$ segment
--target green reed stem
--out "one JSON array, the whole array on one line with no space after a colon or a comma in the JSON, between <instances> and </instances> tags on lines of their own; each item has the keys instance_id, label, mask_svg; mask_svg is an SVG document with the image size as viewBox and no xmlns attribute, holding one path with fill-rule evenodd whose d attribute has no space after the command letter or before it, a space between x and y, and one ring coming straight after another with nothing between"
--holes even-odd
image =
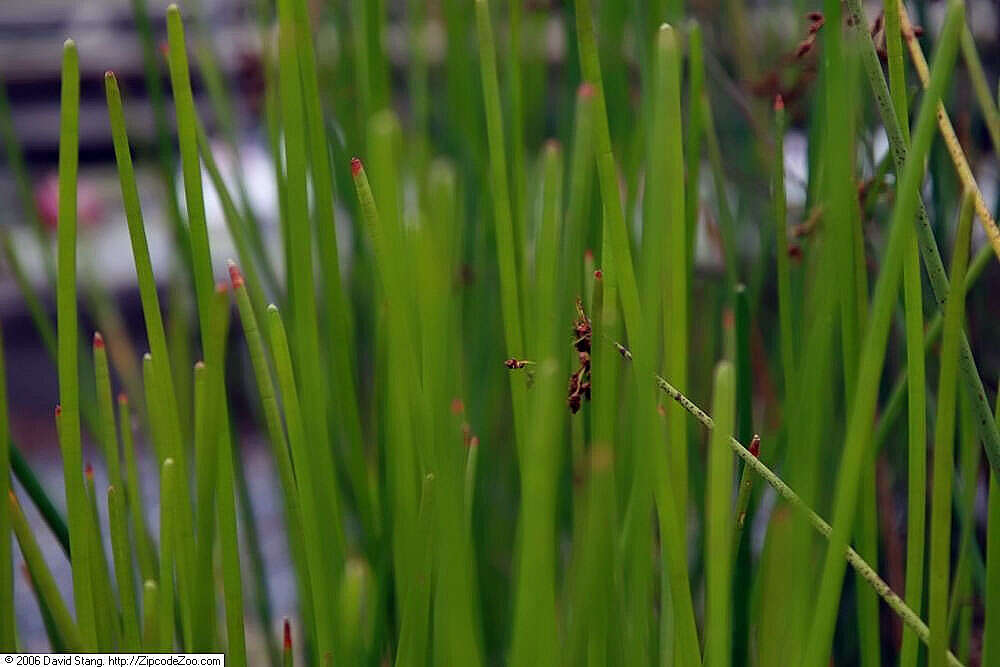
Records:
<instances>
[{"instance_id":1,"label":"green reed stem","mask_svg":"<svg viewBox=\"0 0 1000 667\"><path fill-rule=\"evenodd\" d=\"M71 550L76 555L72 559L74 598L84 649L96 649L96 623L93 617L93 597L87 546L86 495L83 482L80 434L76 268L77 212L76 208L79 124L79 62L76 47L72 40L66 40L63 54L59 165L58 283L57 304L59 396L62 409L61 445L69 520Z\"/></svg>"},{"instance_id":2,"label":"green reed stem","mask_svg":"<svg viewBox=\"0 0 1000 667\"><path fill-rule=\"evenodd\" d=\"M330 508L324 508L321 502L322 496L316 487L317 483L314 456L310 450L303 421L287 338L282 320L277 308L272 305L267 308L273 357L283 400L292 462L295 469L299 497L302 508L302 533L316 624L314 631L317 643L316 649L319 656L332 649L335 614L334 602L326 592L331 591L329 559L325 558L323 537L320 533L320 521L330 513ZM334 518L335 531L339 528L339 518ZM323 526L330 526L324 520Z\"/></svg>"},{"instance_id":3,"label":"green reed stem","mask_svg":"<svg viewBox=\"0 0 1000 667\"><path fill-rule=\"evenodd\" d=\"M931 631L929 646L928 663L932 665L942 664L948 645L948 605L951 540L952 489L954 466L955 417L957 394L957 379L958 339L964 316L965 289L964 284L968 258L973 211L971 199L967 194L963 200L952 260L950 277L953 290L945 307L945 319L941 351L941 363L938 390L938 406L935 424L932 484L929 573L929 624Z\"/></svg>"},{"instance_id":4,"label":"green reed stem","mask_svg":"<svg viewBox=\"0 0 1000 667\"><path fill-rule=\"evenodd\" d=\"M401 605L402 609L401 626L395 665L399 667L424 664L427 651L431 583L434 549L434 474L427 474L423 480L418 517L418 534L421 539L421 546L419 563L408 583L406 596Z\"/></svg>"},{"instance_id":5,"label":"green reed stem","mask_svg":"<svg viewBox=\"0 0 1000 667\"><path fill-rule=\"evenodd\" d=\"M926 404L923 307L919 251L916 238L912 238L906 250L903 272L906 333L908 403L907 546L905 593L907 603L917 614L921 613L923 592L926 522ZM909 144L908 100L898 1L886 0L884 6L886 45L889 63L889 80L893 105L904 143ZM912 630L904 628L899 664L903 667L915 667L917 659L918 638ZM880 448L876 436L876 451Z\"/></svg>"},{"instance_id":6,"label":"green reed stem","mask_svg":"<svg viewBox=\"0 0 1000 667\"><path fill-rule=\"evenodd\" d=\"M686 110L687 124L684 149L685 163L685 226L687 233L688 269L689 280L694 267L694 257L700 207L699 187L700 183L701 153L703 138L703 126L700 108L700 101L704 94L704 62L702 29L696 20L690 19L687 37L688 61L688 85Z\"/></svg>"},{"instance_id":7,"label":"green reed stem","mask_svg":"<svg viewBox=\"0 0 1000 667\"><path fill-rule=\"evenodd\" d=\"M312 598L309 587L308 566L303 539L303 519L300 500L276 393L261 331L244 282L242 274L235 264L230 264L229 268L233 289L238 307L263 409L273 456L283 494L285 523L290 552L296 567L299 597L303 626L310 629L314 628Z\"/></svg>"},{"instance_id":8,"label":"green reed stem","mask_svg":"<svg viewBox=\"0 0 1000 667\"><path fill-rule=\"evenodd\" d=\"M560 360L566 360L557 343L558 320L549 315L558 311L561 289L559 251L561 246L562 156L557 143L548 142L543 155L542 216L536 241L535 292L535 343L526 349L536 360L536 397L531 419L532 429L522 449L520 535L518 549L518 568L514 592L515 602L510 659L512 665L553 665L558 657L555 576L555 518L556 484L565 414L559 391L566 378Z\"/></svg>"},{"instance_id":9,"label":"green reed stem","mask_svg":"<svg viewBox=\"0 0 1000 667\"><path fill-rule=\"evenodd\" d=\"M985 592L1000 590L1000 484L996 473L990 473L989 478L989 488L986 539L986 577ZM992 665L1000 654L1000 596L995 593L987 593L985 597L985 609L983 629L982 665ZM997 395L996 418L1000 422L1000 394Z\"/></svg>"},{"instance_id":10,"label":"green reed stem","mask_svg":"<svg viewBox=\"0 0 1000 667\"><path fill-rule=\"evenodd\" d=\"M99 518L97 497L92 467L88 464L85 475L88 506L89 548L92 581L94 588L94 613L97 620L98 640L99 647L110 649L118 647L120 640L120 627L118 620L116 600L112 588Z\"/></svg>"},{"instance_id":11,"label":"green reed stem","mask_svg":"<svg viewBox=\"0 0 1000 667\"><path fill-rule=\"evenodd\" d=\"M172 652L174 648L174 586L175 546L178 530L177 525L178 521L177 512L179 504L177 478L178 471L174 459L168 457L162 463L160 481L160 542L157 610L156 614L158 626L156 647L162 652Z\"/></svg>"},{"instance_id":12,"label":"green reed stem","mask_svg":"<svg viewBox=\"0 0 1000 667\"><path fill-rule=\"evenodd\" d=\"M108 472L108 478L111 485L121 488L123 481L121 469L118 438L112 394L108 361L104 340L99 332L95 332L93 348L96 386L96 392L98 400L98 411L101 422L101 442Z\"/></svg>"},{"instance_id":13,"label":"green reed stem","mask_svg":"<svg viewBox=\"0 0 1000 667\"><path fill-rule=\"evenodd\" d=\"M159 628L158 614L159 606L159 600L158 587L156 581L151 579L144 581L142 597L143 621L143 649L149 651L159 650L159 640L158 636Z\"/></svg>"},{"instance_id":14,"label":"green reed stem","mask_svg":"<svg viewBox=\"0 0 1000 667\"><path fill-rule=\"evenodd\" d=\"M118 602L121 613L122 637L121 650L128 652L141 651L139 620L134 583L134 572L132 560L132 549L129 541L128 522L124 488L111 485L107 493L109 513L109 526L112 548L112 552L118 592Z\"/></svg>"},{"instance_id":15,"label":"green reed stem","mask_svg":"<svg viewBox=\"0 0 1000 667\"><path fill-rule=\"evenodd\" d=\"M921 103L911 153L901 173L896 204L893 209L889 240L876 287L869 320L859 356L858 373L834 500L833 527L806 652L805 665L818 665L827 661L841 589L844 566L843 555L855 516L862 466L870 455L871 424L874 416L878 382L884 364L889 325L899 286L903 253L912 232L905 223L916 214L923 175L923 162L929 151L934 129L936 106L946 88L957 53L958 32L964 15L964 7L959 0L950 3L945 26L935 57L932 81Z\"/></svg>"},{"instance_id":16,"label":"green reed stem","mask_svg":"<svg viewBox=\"0 0 1000 667\"><path fill-rule=\"evenodd\" d=\"M319 87L315 52L305 0L294 0L296 47L302 83L302 104L309 141L309 158L315 204L313 212L322 278L327 347L333 380L325 391L329 391L333 398L337 423L342 429L346 441L343 445L348 478L362 524L370 534L374 529L374 520L361 425L354 368L352 363L353 349L348 304L343 291L339 262L339 252L334 211L333 179L326 125ZM305 405L309 411L323 407L315 403ZM312 379L309 388L313 390L316 380ZM318 355L318 342L315 346Z\"/></svg>"},{"instance_id":17,"label":"green reed stem","mask_svg":"<svg viewBox=\"0 0 1000 667\"><path fill-rule=\"evenodd\" d=\"M126 502L131 518L131 533L134 544L142 582L154 578L157 571L156 557L146 522L144 505L139 484L139 477L134 444L132 420L127 397L121 393L118 398L119 422L125 465L125 484L124 489Z\"/></svg>"},{"instance_id":18,"label":"green reed stem","mask_svg":"<svg viewBox=\"0 0 1000 667\"><path fill-rule=\"evenodd\" d=\"M68 650L79 651L84 645L84 640L63 599L53 576L45 562L41 551L35 539L34 534L13 492L8 489L7 504L13 530L40 602L47 609L62 640Z\"/></svg>"},{"instance_id":19,"label":"green reed stem","mask_svg":"<svg viewBox=\"0 0 1000 667\"><path fill-rule=\"evenodd\" d=\"M476 21L489 150L489 171L500 280L501 306L507 358L522 359L526 347L523 332L517 253L517 237L508 184L505 141L497 74L496 53L488 0L476 0ZM519 452L524 449L527 403L525 374L511 373L509 377L517 447Z\"/></svg>"},{"instance_id":20,"label":"green reed stem","mask_svg":"<svg viewBox=\"0 0 1000 667\"><path fill-rule=\"evenodd\" d=\"M713 409L716 419L709 444L705 518L706 524L705 554L706 570L706 619L705 644L706 664L722 667L731 663L731 591L733 519L731 507L732 479L732 460L726 446L735 426L735 386L734 369L730 362L723 361L718 364L715 373Z\"/></svg>"}]
</instances>

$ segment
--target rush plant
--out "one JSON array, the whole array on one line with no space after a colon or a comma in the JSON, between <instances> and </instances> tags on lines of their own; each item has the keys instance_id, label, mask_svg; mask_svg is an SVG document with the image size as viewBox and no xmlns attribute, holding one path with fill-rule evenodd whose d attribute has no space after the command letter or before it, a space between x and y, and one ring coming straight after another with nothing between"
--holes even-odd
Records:
<instances>
[{"instance_id":1,"label":"rush plant","mask_svg":"<svg viewBox=\"0 0 1000 667\"><path fill-rule=\"evenodd\" d=\"M1000 114L960 0L949 0L939 30L922 32L897 0L870 26L859 0L829 0L805 17L783 55L766 50L738 0L700 26L683 1L535 3L405 2L405 31L392 31L386 2L334 3L322 11L304 0L254 2L261 48L262 112L278 198L277 248L239 168L230 180L213 152L216 132L239 161L239 119L203 19L171 5L162 16L132 0L156 131L155 167L166 196L164 220L152 220L136 175L144 155L127 135L135 110L114 72L104 75L108 119L142 317L142 335L130 342L112 298L81 268L77 205L81 75L78 47L68 39L63 48L55 253L40 222L23 238L0 224L0 249L58 379L55 415L65 502L39 481L18 445L0 356L0 652L37 647L16 623L36 609L14 591L20 562L53 651L225 652L231 665L659 665L996 664L1000 655L1000 439L990 397L996 386L994 311L1000 236L974 166L1000 137ZM278 572L263 557L246 451L260 441L273 469L290 571ZM23 217L40 221L6 92L0 96L0 130ZM205 187L216 190L236 257L212 248ZM42 253L56 316L24 269L25 244ZM155 224L168 228L172 268L154 271L149 244ZM973 123L986 147L961 142L950 117ZM403 77L383 44L405 33ZM215 118L200 118L192 78L203 83ZM39 547L39 532L51 531L62 548L57 563ZM554 25L567 47L552 67L546 49ZM158 21L166 26L166 52L152 42ZM443 26L446 47L434 49L431 26ZM787 168L804 140L804 171ZM56 568L71 571L72 588L59 587ZM977 218L987 240L973 253Z\"/></svg>"}]
</instances>

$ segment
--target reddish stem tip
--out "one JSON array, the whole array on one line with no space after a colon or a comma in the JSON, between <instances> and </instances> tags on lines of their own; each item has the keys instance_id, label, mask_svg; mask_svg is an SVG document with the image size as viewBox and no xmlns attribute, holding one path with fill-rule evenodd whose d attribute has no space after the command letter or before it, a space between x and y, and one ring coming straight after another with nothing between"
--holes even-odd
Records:
<instances>
[{"instance_id":1,"label":"reddish stem tip","mask_svg":"<svg viewBox=\"0 0 1000 667\"><path fill-rule=\"evenodd\" d=\"M93 481L93 468L91 463L87 463L85 467L85 475L89 481Z\"/></svg>"},{"instance_id":2,"label":"reddish stem tip","mask_svg":"<svg viewBox=\"0 0 1000 667\"><path fill-rule=\"evenodd\" d=\"M594 259L594 254L592 250L588 248L584 252L584 260L588 262L592 262Z\"/></svg>"},{"instance_id":3,"label":"reddish stem tip","mask_svg":"<svg viewBox=\"0 0 1000 667\"><path fill-rule=\"evenodd\" d=\"M55 405L55 417L58 418L62 416L62 408L60 404Z\"/></svg>"},{"instance_id":4,"label":"reddish stem tip","mask_svg":"<svg viewBox=\"0 0 1000 667\"><path fill-rule=\"evenodd\" d=\"M107 79L113 79L115 78L115 74L113 70L106 70L104 75L106 80Z\"/></svg>"},{"instance_id":5,"label":"reddish stem tip","mask_svg":"<svg viewBox=\"0 0 1000 667\"><path fill-rule=\"evenodd\" d=\"M127 395L123 392L117 395L117 400L120 405L127 405L128 401L128 399Z\"/></svg>"},{"instance_id":6,"label":"reddish stem tip","mask_svg":"<svg viewBox=\"0 0 1000 667\"><path fill-rule=\"evenodd\" d=\"M755 458L759 458L760 446L760 439L759 435L755 434L752 439L749 448L748 448L750 452Z\"/></svg>"},{"instance_id":7,"label":"reddish stem tip","mask_svg":"<svg viewBox=\"0 0 1000 667\"><path fill-rule=\"evenodd\" d=\"M289 619L285 618L283 624L283 645L285 650L291 650L292 646L292 642L291 627Z\"/></svg>"},{"instance_id":8,"label":"reddish stem tip","mask_svg":"<svg viewBox=\"0 0 1000 667\"><path fill-rule=\"evenodd\" d=\"M229 273L232 284L234 290L239 289L244 286L244 279L240 269L234 262L230 262L228 266Z\"/></svg>"},{"instance_id":9,"label":"reddish stem tip","mask_svg":"<svg viewBox=\"0 0 1000 667\"><path fill-rule=\"evenodd\" d=\"M596 87L592 83L588 82L583 82L578 89L578 96L582 99L589 99L593 98L596 93Z\"/></svg>"},{"instance_id":10,"label":"reddish stem tip","mask_svg":"<svg viewBox=\"0 0 1000 667\"><path fill-rule=\"evenodd\" d=\"M475 448L479 446L479 440L478 436L472 436L469 440L468 446L471 448Z\"/></svg>"},{"instance_id":11,"label":"reddish stem tip","mask_svg":"<svg viewBox=\"0 0 1000 667\"><path fill-rule=\"evenodd\" d=\"M602 280L603 277L603 273L601 269L596 269L598 270L595 270L593 275L594 275L595 280Z\"/></svg>"},{"instance_id":12,"label":"reddish stem tip","mask_svg":"<svg viewBox=\"0 0 1000 667\"><path fill-rule=\"evenodd\" d=\"M464 404L461 398L457 397L454 397L451 402L451 406L450 407L451 411L454 415L458 415L465 411Z\"/></svg>"},{"instance_id":13,"label":"reddish stem tip","mask_svg":"<svg viewBox=\"0 0 1000 667\"><path fill-rule=\"evenodd\" d=\"M351 157L351 171L353 176L355 176L362 170L363 166L361 160L357 157Z\"/></svg>"},{"instance_id":14,"label":"reddish stem tip","mask_svg":"<svg viewBox=\"0 0 1000 667\"><path fill-rule=\"evenodd\" d=\"M216 284L216 292L220 294L224 294L228 293L229 289L229 284L223 281L221 281Z\"/></svg>"},{"instance_id":15,"label":"reddish stem tip","mask_svg":"<svg viewBox=\"0 0 1000 667\"><path fill-rule=\"evenodd\" d=\"M93 347L102 349L106 346L102 335L100 332L95 332L93 338Z\"/></svg>"},{"instance_id":16,"label":"reddish stem tip","mask_svg":"<svg viewBox=\"0 0 1000 667\"><path fill-rule=\"evenodd\" d=\"M778 94L775 98L774 103L774 110L779 111L784 110L785 104L784 106L784 101L782 95Z\"/></svg>"}]
</instances>

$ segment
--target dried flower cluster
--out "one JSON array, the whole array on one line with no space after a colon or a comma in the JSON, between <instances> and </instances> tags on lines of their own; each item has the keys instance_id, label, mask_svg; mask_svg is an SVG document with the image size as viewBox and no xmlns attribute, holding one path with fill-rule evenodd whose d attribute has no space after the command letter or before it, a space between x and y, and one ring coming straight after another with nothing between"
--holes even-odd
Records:
<instances>
[{"instance_id":1,"label":"dried flower cluster","mask_svg":"<svg viewBox=\"0 0 1000 667\"><path fill-rule=\"evenodd\" d=\"M578 412L584 399L589 401L591 397L591 354L592 331L591 323L584 310L581 299L577 298L576 302L577 316L573 329L574 337L573 345L578 355L580 366L570 377L569 381L567 401L572 414Z\"/></svg>"}]
</instances>

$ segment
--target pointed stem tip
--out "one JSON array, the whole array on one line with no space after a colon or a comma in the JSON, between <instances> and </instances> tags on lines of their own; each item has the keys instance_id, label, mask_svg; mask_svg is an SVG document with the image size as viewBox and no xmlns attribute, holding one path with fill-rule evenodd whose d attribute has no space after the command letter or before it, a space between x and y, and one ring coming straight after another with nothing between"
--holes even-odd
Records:
<instances>
[{"instance_id":1,"label":"pointed stem tip","mask_svg":"<svg viewBox=\"0 0 1000 667\"><path fill-rule=\"evenodd\" d=\"M96 349L102 349L106 346L102 334L99 332L95 332L93 338L93 347Z\"/></svg>"},{"instance_id":2,"label":"pointed stem tip","mask_svg":"<svg viewBox=\"0 0 1000 667\"><path fill-rule=\"evenodd\" d=\"M283 646L285 650L290 650L292 647L292 639L290 622L288 618L285 618L283 622Z\"/></svg>"},{"instance_id":3,"label":"pointed stem tip","mask_svg":"<svg viewBox=\"0 0 1000 667\"><path fill-rule=\"evenodd\" d=\"M228 263L228 268L231 282L234 290L237 290L244 286L244 279L241 271L237 265L231 259Z\"/></svg>"},{"instance_id":4,"label":"pointed stem tip","mask_svg":"<svg viewBox=\"0 0 1000 667\"><path fill-rule=\"evenodd\" d=\"M363 166L361 160L357 157L351 157L351 171L353 176L355 176L362 170Z\"/></svg>"},{"instance_id":5,"label":"pointed stem tip","mask_svg":"<svg viewBox=\"0 0 1000 667\"><path fill-rule=\"evenodd\" d=\"M775 98L774 103L774 110L779 111L784 110L785 104L782 95L778 94Z\"/></svg>"}]
</instances>

